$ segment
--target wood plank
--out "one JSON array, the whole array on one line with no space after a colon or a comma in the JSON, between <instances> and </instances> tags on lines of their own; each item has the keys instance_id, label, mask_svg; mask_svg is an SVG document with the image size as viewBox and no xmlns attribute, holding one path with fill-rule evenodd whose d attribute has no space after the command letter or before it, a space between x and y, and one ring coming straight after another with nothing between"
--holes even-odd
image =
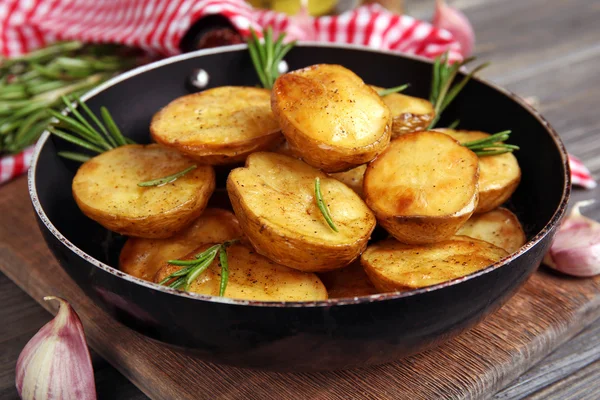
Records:
<instances>
[{"instance_id":1,"label":"wood plank","mask_svg":"<svg viewBox=\"0 0 600 400\"><path fill-rule=\"evenodd\" d=\"M56 264L41 239L33 220L33 214L27 199L25 179L21 178L3 188L0 207L5 209L10 203L14 211L0 227L0 266L7 275L36 300L48 294L62 295L71 302L82 318L90 345L152 399L241 398L245 399L350 398L400 398L423 399L442 398L471 399L484 398L497 391L600 316L600 279L571 279L545 272L536 273L520 292L504 307L479 326L435 350L394 363L351 371L285 374L241 369L208 364L176 353L118 324L92 304ZM52 303L43 303L44 307L54 311Z\"/></svg>"},{"instance_id":2,"label":"wood plank","mask_svg":"<svg viewBox=\"0 0 600 400\"><path fill-rule=\"evenodd\" d=\"M537 365L521 376L507 388L500 391L494 396L494 400L510 400L523 398L531 395L536 399L542 393L549 394L544 388L548 386L555 388L577 371L586 369L600 360L600 349L597 345L600 340L600 321L597 321L563 347L557 350L545 359L543 363Z\"/></svg>"}]
</instances>

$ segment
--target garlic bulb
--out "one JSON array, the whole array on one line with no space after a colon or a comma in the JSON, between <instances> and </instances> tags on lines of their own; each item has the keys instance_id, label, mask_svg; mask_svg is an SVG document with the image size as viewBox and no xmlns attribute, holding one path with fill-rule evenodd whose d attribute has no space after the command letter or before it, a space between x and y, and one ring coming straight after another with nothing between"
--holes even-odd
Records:
<instances>
[{"instance_id":1,"label":"garlic bulb","mask_svg":"<svg viewBox=\"0 0 600 400\"><path fill-rule=\"evenodd\" d=\"M544 259L544 263L552 268L567 274L580 277L587 277L600 274L600 223L584 216L580 212L580 208L592 204L594 200L578 202L574 205L570 214L565 220L557 232L550 250L546 255Z\"/></svg>"},{"instance_id":2,"label":"garlic bulb","mask_svg":"<svg viewBox=\"0 0 600 400\"><path fill-rule=\"evenodd\" d=\"M437 28L444 29L450 32L453 36L461 45L461 55L465 58L471 55L474 47L475 40L475 36L473 28L466 16L460 11L447 5L445 0L436 0L436 6L432 24Z\"/></svg>"},{"instance_id":3,"label":"garlic bulb","mask_svg":"<svg viewBox=\"0 0 600 400\"><path fill-rule=\"evenodd\" d=\"M28 342L18 358L16 370L16 385L18 393L22 400L64 400L68 399L87 400L96 400L96 395L94 377L90 354L87 347L81 322L74 310L64 299L48 295L44 300L57 300L60 304L56 317L42 327L38 333Z\"/></svg>"}]
</instances>

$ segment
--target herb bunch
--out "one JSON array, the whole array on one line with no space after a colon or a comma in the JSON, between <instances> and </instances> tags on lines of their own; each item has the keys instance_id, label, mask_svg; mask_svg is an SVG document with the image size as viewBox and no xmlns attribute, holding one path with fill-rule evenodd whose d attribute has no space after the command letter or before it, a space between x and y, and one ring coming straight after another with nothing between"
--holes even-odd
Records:
<instances>
[{"instance_id":1,"label":"herb bunch","mask_svg":"<svg viewBox=\"0 0 600 400\"><path fill-rule=\"evenodd\" d=\"M219 292L219 296L224 296L228 281L229 273L229 268L227 254L227 248L235 243L239 242L239 239L235 239L214 245L195 255L194 259L190 260L169 260L168 264L184 267L163 279L159 284L167 286L176 289L181 289L188 291L191 285L202 273L206 271L215 259L218 253L221 270L221 276Z\"/></svg>"},{"instance_id":2,"label":"herb bunch","mask_svg":"<svg viewBox=\"0 0 600 400\"><path fill-rule=\"evenodd\" d=\"M8 59L0 59L0 153L17 153L36 141L53 117L47 110L59 110L62 106L61 96L68 95L76 98L119 72L131 67L135 64L135 58L131 55L122 54L121 47L109 45L85 45L80 42L73 41L57 43L16 58Z\"/></svg>"}]
</instances>

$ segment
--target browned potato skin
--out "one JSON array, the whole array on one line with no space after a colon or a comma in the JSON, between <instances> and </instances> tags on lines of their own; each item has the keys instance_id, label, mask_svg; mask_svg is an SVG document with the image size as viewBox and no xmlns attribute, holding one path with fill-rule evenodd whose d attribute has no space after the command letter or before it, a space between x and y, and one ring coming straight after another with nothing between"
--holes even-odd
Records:
<instances>
[{"instance_id":1,"label":"browned potato skin","mask_svg":"<svg viewBox=\"0 0 600 400\"><path fill-rule=\"evenodd\" d=\"M332 173L328 175L336 179L345 184L356 192L360 197L364 199L363 187L364 177L367 168L367 164L365 164L344 172Z\"/></svg>"},{"instance_id":2,"label":"browned potato skin","mask_svg":"<svg viewBox=\"0 0 600 400\"><path fill-rule=\"evenodd\" d=\"M392 139L402 134L426 130L435 116L435 112L432 104L427 100L420 98L404 95L400 93L394 93L382 97L383 102L387 105L390 110L392 117ZM371 87L377 92L385 88L371 85Z\"/></svg>"},{"instance_id":3,"label":"browned potato skin","mask_svg":"<svg viewBox=\"0 0 600 400\"><path fill-rule=\"evenodd\" d=\"M171 175L193 165L192 161L175 151L155 144L148 145L125 145L101 154L84 163L79 169L73 180L72 187L73 197L83 213L109 230L128 236L147 238L167 238L186 227L203 212L215 187L215 175L211 166L201 166L172 182L167 185L156 187L138 187L137 183ZM136 194L136 200L142 200L146 203L134 206L122 204L119 211L117 203L113 204L107 194L111 196L118 190ZM160 206L157 210L144 211L144 207L160 198L165 197L165 204L175 199L179 203ZM186 198L179 198L183 185L198 186L192 191L189 187L185 193ZM99 206L100 201L111 203L103 207Z\"/></svg>"},{"instance_id":4,"label":"browned potato skin","mask_svg":"<svg viewBox=\"0 0 600 400\"><path fill-rule=\"evenodd\" d=\"M247 204L242 195L240 186L253 184L250 182L238 183L238 171L251 168L254 158L269 157L274 159L274 163L282 168L288 168L284 165L296 165L301 164L302 168L310 170L310 182L306 182L313 194L314 178L320 177L322 190L326 190L326 186L332 182L343 185L317 170L296 159L274 153L254 153L248 157L245 168L239 168L232 171L227 179L227 188L234 211L240 223L241 228L257 252L280 264L306 272L322 272L344 267L358 257L365 248L376 223L374 216L368 208L363 204L365 215L361 221L353 221L354 225L346 227L338 221L339 233L333 233L324 221L314 201L311 201L310 207L306 212L307 224L311 224L312 215L319 219L318 228L322 230L320 234L327 235L345 235L349 233L355 234L357 230L356 225L362 226L361 234L347 242L337 243L323 239L316 239L288 229L285 225L260 216L259 210L255 210ZM281 174L281 171L269 171L274 175ZM330 208L332 215L335 221L335 210ZM353 194L347 187L347 194ZM285 189L295 192L293 188ZM297 204L298 208L305 204ZM282 193L282 197L287 195Z\"/></svg>"},{"instance_id":5,"label":"browned potato skin","mask_svg":"<svg viewBox=\"0 0 600 400\"><path fill-rule=\"evenodd\" d=\"M379 223L393 236L402 243L413 244L434 243L451 237L472 216L478 201L478 192L477 188L478 176L478 158L474 153L460 145L454 140L445 135L438 132L429 131L404 134L391 141L390 146L375 160L369 164L365 173L363 190L366 203L375 214ZM418 193L411 192L396 199L396 204L394 212L382 208L379 204L389 191L389 186L378 187L381 180L378 174L377 169L387 170L383 163L393 162L401 157L396 155L396 148L402 146L410 146L419 141L422 135L430 135L437 141L447 141L446 145L453 151L453 156L456 161L465 160L472 172L463 183L471 195L462 207L440 215L423 215L410 212L411 205L416 202ZM435 158L430 156L433 170L436 164ZM453 186L446 189L439 188L435 191L447 190L450 194ZM449 194L435 193L431 196L444 196ZM450 138L451 143L447 143Z\"/></svg>"},{"instance_id":6,"label":"browned potato skin","mask_svg":"<svg viewBox=\"0 0 600 400\"><path fill-rule=\"evenodd\" d=\"M490 266L509 254L505 250L486 242L464 236L455 236L449 239L436 243L420 245L409 245L390 239L370 245L360 258L366 273L377 289L381 292L403 291L412 290L437 284L465 276Z\"/></svg>"},{"instance_id":7,"label":"browned potato skin","mask_svg":"<svg viewBox=\"0 0 600 400\"><path fill-rule=\"evenodd\" d=\"M511 152L499 155L480 157L479 199L475 213L484 213L492 210L498 207L507 201L512 195L520 183L521 177L521 172L515 156ZM447 134L462 143L484 138L491 135L478 131L451 130L449 129L435 129L446 134Z\"/></svg>"},{"instance_id":8,"label":"browned potato skin","mask_svg":"<svg viewBox=\"0 0 600 400\"><path fill-rule=\"evenodd\" d=\"M348 266L340 269L319 274L322 281L327 289L329 298L347 298L372 295L378 293L378 291L369 279L361 265L358 259Z\"/></svg>"},{"instance_id":9,"label":"browned potato skin","mask_svg":"<svg viewBox=\"0 0 600 400\"><path fill-rule=\"evenodd\" d=\"M119 264L122 271L136 277L152 282L157 272L168 260L181 258L204 243L218 243L242 237L242 232L236 217L232 212L226 210L214 208L208 208L188 227L168 239L156 239L128 238L120 254Z\"/></svg>"},{"instance_id":10,"label":"browned potato skin","mask_svg":"<svg viewBox=\"0 0 600 400\"><path fill-rule=\"evenodd\" d=\"M481 214L474 215L458 230L457 235L462 235L485 241L493 244L505 250L509 253L517 251L526 241L526 236L517 217L512 212L505 208L500 208Z\"/></svg>"},{"instance_id":11,"label":"browned potato skin","mask_svg":"<svg viewBox=\"0 0 600 400\"><path fill-rule=\"evenodd\" d=\"M150 128L151 136L156 142L175 149L203 164L216 165L232 164L243 162L250 153L270 149L276 146L284 140L279 127L270 109L270 91L263 88L223 86L184 96L174 100L154 115ZM190 120L200 125L192 139L182 138L170 131L177 123L177 118ZM202 123L214 123L216 119L224 127L222 137L217 140L203 141L203 132ZM203 119L195 115L185 115L183 111L197 108L201 111L213 108L217 104L224 109L222 114ZM243 138L229 139L230 130L249 132ZM243 102L244 107L236 102ZM232 107L230 111L227 106Z\"/></svg>"},{"instance_id":12,"label":"browned potato skin","mask_svg":"<svg viewBox=\"0 0 600 400\"><path fill-rule=\"evenodd\" d=\"M327 172L341 172L369 162L385 149L389 142L391 133L391 118L389 110L378 95L350 70L338 65L318 64L282 75L276 80L272 92L272 109L281 126L282 131L293 153L299 155L308 164ZM330 133L339 119L329 118L327 108L338 113L343 111L349 115L359 115L360 105L353 96L358 96L368 99L373 103L378 103L382 116L381 120L375 119L368 125L373 131L370 143L353 146L342 146L310 136L305 132L301 123L296 124L291 116L298 118L317 118L323 121L323 130ZM352 93L338 92L338 87L347 87ZM349 116L342 119L348 120Z\"/></svg>"},{"instance_id":13,"label":"browned potato skin","mask_svg":"<svg viewBox=\"0 0 600 400\"><path fill-rule=\"evenodd\" d=\"M255 252L253 248L240 242L227 248L229 271L229 277L225 297L246 300L271 301L313 301L324 300L328 298L327 291L320 279L315 274L298 271L278 264ZM218 255L211 266L191 284L189 291L206 295L218 296L221 276L221 269ZM158 283L183 267L165 264L156 275L155 282ZM212 244L206 244L194 250L182 259L193 259L195 255L207 249Z\"/></svg>"}]
</instances>

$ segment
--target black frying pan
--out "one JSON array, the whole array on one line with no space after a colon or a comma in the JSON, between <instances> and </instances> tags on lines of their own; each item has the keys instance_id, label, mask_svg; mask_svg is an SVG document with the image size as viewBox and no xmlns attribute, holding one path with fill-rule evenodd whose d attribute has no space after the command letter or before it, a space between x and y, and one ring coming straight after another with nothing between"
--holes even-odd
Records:
<instances>
[{"instance_id":1,"label":"black frying pan","mask_svg":"<svg viewBox=\"0 0 600 400\"><path fill-rule=\"evenodd\" d=\"M516 253L489 268L456 280L412 292L381 294L365 297L302 303L270 303L234 300L179 292L123 274L115 268L124 238L110 232L86 217L79 211L71 195L71 181L79 164L57 157L58 150L72 150L69 144L45 134L38 143L29 175L30 195L45 239L62 266L84 291L117 320L145 335L175 346L204 360L240 366L284 370L338 369L392 361L434 346L467 329L502 305L540 264L564 213L570 190L569 172L566 152L558 136L543 118L514 95L481 80L472 80L440 120L440 127L460 117L462 128L495 132L512 129L511 142L522 147L516 154L524 177L509 205L524 225L529 241ZM203 68L209 75L209 87L228 85L256 85L258 81L244 45L204 50L175 57L133 70L110 81L86 96L87 102L94 112L106 105L125 134L142 143L149 141L149 124L153 114L173 99L199 89L188 83L194 69ZM421 59L348 46L302 44L291 51L286 60L292 70L318 63L336 63L348 67L369 83L387 87L410 82L409 95L428 97L432 64Z\"/></svg>"}]
</instances>

